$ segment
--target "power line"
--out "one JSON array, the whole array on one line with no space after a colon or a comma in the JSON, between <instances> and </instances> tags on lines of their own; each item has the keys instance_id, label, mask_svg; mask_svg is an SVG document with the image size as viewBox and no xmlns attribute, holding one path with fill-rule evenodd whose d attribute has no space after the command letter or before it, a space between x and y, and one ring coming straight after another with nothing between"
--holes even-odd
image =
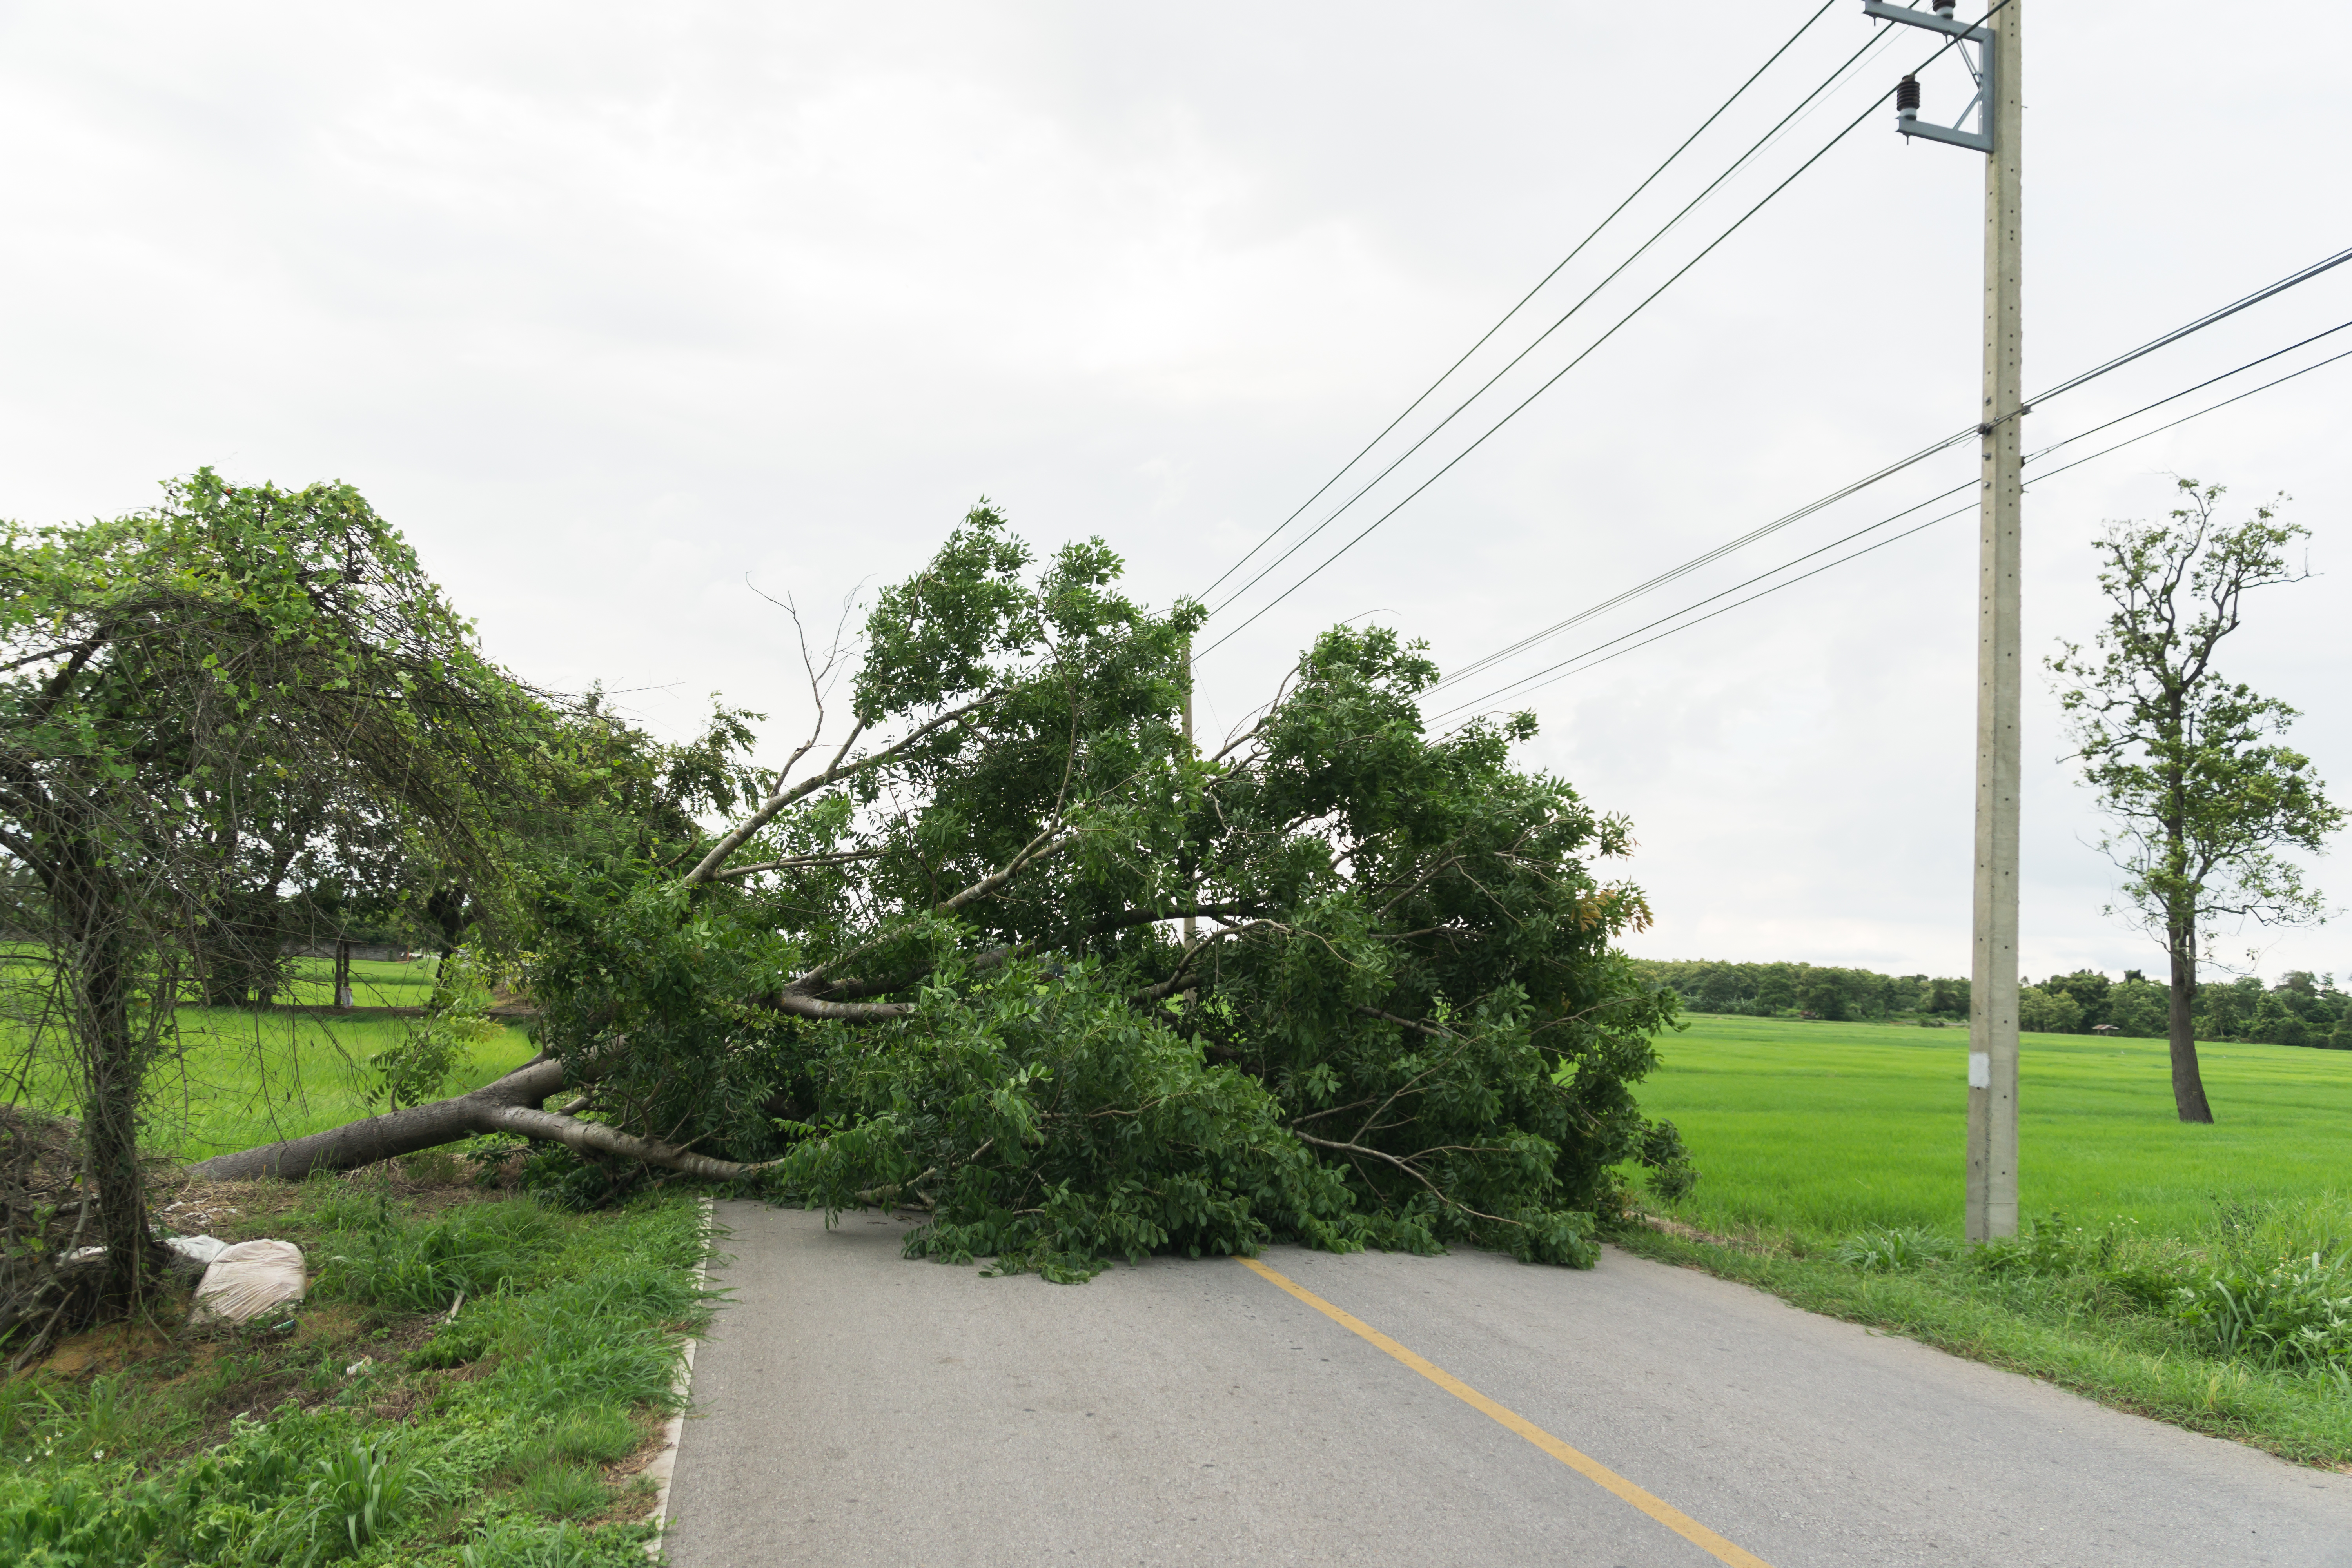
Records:
<instances>
[{"instance_id":1,"label":"power line","mask_svg":"<svg viewBox=\"0 0 2352 1568\"><path fill-rule=\"evenodd\" d=\"M1468 663L1431 688L1433 692L1459 684L1523 651L1611 609L1684 576L1979 435L1979 426L1967 426L1908 456L1619 594ZM2070 392L2328 271L2352 258L2352 248L2347 248L2084 371L2029 399L2021 413ZM2158 401L2177 399L2252 367L2256 361ZM2105 428L2149 410L2145 407L2096 428ZM2263 358L2275 358L2315 339L2294 344Z\"/></svg>"},{"instance_id":2,"label":"power line","mask_svg":"<svg viewBox=\"0 0 2352 1568\"><path fill-rule=\"evenodd\" d=\"M1814 89L1757 142L1743 153L1712 182L1658 228L1638 247L1509 361L1490 376L1433 426L1414 442L1357 491L1336 508L1325 518L1292 544L1249 580L1227 596L1223 604L1217 606L1210 614L1214 615L1231 607L1238 599L1296 554L1328 526L1353 507L1355 503L1424 446L1449 426L1454 420L1475 403L1505 375L1514 369L1562 326L1578 314L1588 304L1661 239L1726 182L1742 168L1769 142L1787 125L1824 92L1834 87L1849 69L1867 52L1883 45L1885 38L1874 38L1843 62L1820 85ZM1361 451L1339 472L1343 474L1377 445L1398 423L1402 423L1404 416L1401 415L1394 422ZM1310 498L1309 501L1286 521L1281 528L1286 528L1313 502L1314 498ZM1244 555L1243 563L1237 563L1217 580L1221 583L1250 557ZM1256 550L1272 542L1274 535L1269 535L1267 540L1260 542L1259 546L1254 546L1248 555L1255 555ZM1466 353L1446 373L1449 377L1470 354ZM1439 384L1433 384L1432 387L1420 399L1416 399L1414 406L1418 406ZM1341 475L1335 475L1332 481L1328 481L1324 488L1317 492L1318 496L1329 488L1330 483L1335 483ZM1549 282L1552 275L1556 275L1559 268L1555 268L1552 274L1546 277L1545 282ZM1209 591L1213 592L1217 584L1213 583ZM1481 345L1487 340L1483 338L1479 341ZM1716 118L1711 115L1709 124ZM1474 345L1473 353L1480 345ZM1503 323L1497 322L1497 330ZM1279 533L1282 529L1277 529L1275 532ZM1318 572L1323 568L1318 567L1315 571ZM1783 45L1783 53L1788 46ZM1487 337L1493 336L1491 330ZM1566 266L1565 259L1560 266ZM1538 284L1538 290L1544 285ZM1445 377L1440 377L1441 384ZM1807 27L1812 24L1809 20ZM1660 173L1664 168L1662 163ZM1727 101L1725 108L1730 107ZM1723 111L1718 109L1717 115ZM1650 182L1644 181L1644 186ZM1309 573L1310 578L1315 573ZM1518 307L1514 307L1515 313ZM1796 40L1792 37L1790 44ZM1528 297L1532 298L1534 290ZM1622 210L1622 203L1619 210Z\"/></svg>"},{"instance_id":3,"label":"power line","mask_svg":"<svg viewBox=\"0 0 2352 1568\"><path fill-rule=\"evenodd\" d=\"M2036 477L2036 482L2049 479L2144 439L2164 432L2282 384L2352 355L2352 350L2347 350L2307 366L2110 446ZM2330 331L2345 330L2341 327Z\"/></svg>"},{"instance_id":4,"label":"power line","mask_svg":"<svg viewBox=\"0 0 2352 1568\"><path fill-rule=\"evenodd\" d=\"M1861 537L1976 485L1972 479L1626 633L1431 717L1431 723L1465 711L1483 710L1507 693L1518 698L1723 615L1976 509L1973 503L1940 515L1679 625L1668 625L1715 601L1777 575L1814 556ZM2036 484L2351 356L2352 350L2346 350L2033 477ZM2030 463L2108 427L2352 326L2348 321L2169 395L2124 416L2063 440L2027 458ZM1596 659L1591 657L1662 626L1666 629Z\"/></svg>"},{"instance_id":5,"label":"power line","mask_svg":"<svg viewBox=\"0 0 2352 1568\"><path fill-rule=\"evenodd\" d=\"M2043 399L2063 394L2231 316L2352 260L2352 248L2347 248L2136 349L2103 363L2041 395Z\"/></svg>"},{"instance_id":6,"label":"power line","mask_svg":"<svg viewBox=\"0 0 2352 1568\"><path fill-rule=\"evenodd\" d=\"M1971 427L1953 435L1661 574L1475 660L1446 677L1432 688L1433 691L1460 683L1597 616L1676 580L1827 508L1976 436Z\"/></svg>"},{"instance_id":7,"label":"power line","mask_svg":"<svg viewBox=\"0 0 2352 1568\"><path fill-rule=\"evenodd\" d=\"M1891 89L1876 98L1808 159L1566 364L1462 450L1329 555L1209 647L1192 657L1195 662L1224 645L1328 567L1492 437L1608 341L1716 249L1855 130L1893 94ZM1915 70L1924 69L1957 44L1957 37L1938 47ZM2000 10L2009 0L1998 0L1987 16Z\"/></svg>"},{"instance_id":8,"label":"power line","mask_svg":"<svg viewBox=\"0 0 2352 1568\"><path fill-rule=\"evenodd\" d=\"M1204 599L1278 536L1392 432L1507 323L1641 195L1823 16L1836 0L1824 0L1824 4L1594 227L1580 242L1414 400L1276 527L1212 582L1200 596Z\"/></svg>"}]
</instances>

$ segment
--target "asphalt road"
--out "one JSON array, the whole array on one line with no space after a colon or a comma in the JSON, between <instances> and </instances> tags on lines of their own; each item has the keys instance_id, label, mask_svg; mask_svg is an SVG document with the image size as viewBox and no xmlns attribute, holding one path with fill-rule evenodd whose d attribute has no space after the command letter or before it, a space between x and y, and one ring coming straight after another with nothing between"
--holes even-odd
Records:
<instances>
[{"instance_id":1,"label":"asphalt road","mask_svg":"<svg viewBox=\"0 0 2352 1568\"><path fill-rule=\"evenodd\" d=\"M713 1273L734 1295L697 1354L666 1546L679 1568L881 1564L1365 1564L1705 1568L1717 1564L2162 1565L2352 1568L2352 1477L2298 1468L2246 1448L2107 1410L2057 1389L1788 1307L1757 1291L1611 1251L1590 1273L1526 1267L1491 1255L1341 1257L1272 1248L1268 1279L1236 1260L1156 1260L1069 1288L900 1259L900 1223L852 1214L829 1233L817 1215L734 1203L719 1206L731 1259ZM1433 1378L1465 1386L1520 1424L1517 1431ZM1282 1288L1281 1279L1360 1322L1363 1332Z\"/></svg>"}]
</instances>

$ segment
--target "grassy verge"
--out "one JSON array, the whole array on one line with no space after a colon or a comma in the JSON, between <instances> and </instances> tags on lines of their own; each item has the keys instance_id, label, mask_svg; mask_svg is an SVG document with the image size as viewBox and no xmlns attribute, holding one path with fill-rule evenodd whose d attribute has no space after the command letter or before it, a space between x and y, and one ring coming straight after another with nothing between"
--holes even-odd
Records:
<instances>
[{"instance_id":1,"label":"grassy verge","mask_svg":"<svg viewBox=\"0 0 2352 1568\"><path fill-rule=\"evenodd\" d=\"M611 1212L580 1215L455 1180L458 1161L427 1161L438 1182L361 1178L194 1188L174 1205L175 1225L232 1238L268 1235L299 1242L314 1272L309 1300L233 1331L181 1329L183 1300L148 1323L114 1326L66 1342L43 1366L0 1385L0 1562L98 1568L133 1564L428 1563L470 1568L641 1563L653 1489L634 1474L658 1447L681 1333L699 1331L708 1312L693 1274L703 1247L700 1207L689 1194L652 1195Z\"/></svg>"},{"instance_id":2,"label":"grassy verge","mask_svg":"<svg viewBox=\"0 0 2352 1568\"><path fill-rule=\"evenodd\" d=\"M2113 1405L2251 1444L2300 1462L2352 1468L2352 1205L2341 1194L2352 1165L2352 1054L2258 1046L2205 1047L2202 1056L2218 1125L2186 1127L2173 1117L2162 1042L2027 1036L2021 1099L2024 1208L2040 1216L2019 1241L1972 1251L1961 1246L1966 1031L1705 1017L1661 1045L1667 1067L1643 1089L1644 1109L1677 1121L1703 1177L1682 1201L1654 1205L1675 1228L1626 1237L1629 1249L1758 1286L1805 1309L1848 1319L2074 1389Z\"/></svg>"},{"instance_id":3,"label":"grassy verge","mask_svg":"<svg viewBox=\"0 0 2352 1568\"><path fill-rule=\"evenodd\" d=\"M2352 1471L2352 1384L2323 1366L2265 1366L2261 1356L2229 1353L2159 1302L2136 1299L2095 1268L2065 1268L2051 1273L1990 1274L1965 1258L1937 1258L1894 1269L1856 1265L1851 1255L1869 1244L1866 1234L1840 1255L1792 1252L1785 1241L1753 1236L1743 1242L1643 1232L1620 1238L1628 1250L1763 1289L1801 1309L1854 1321L2074 1390L2114 1407L2258 1447L2291 1460Z\"/></svg>"}]
</instances>

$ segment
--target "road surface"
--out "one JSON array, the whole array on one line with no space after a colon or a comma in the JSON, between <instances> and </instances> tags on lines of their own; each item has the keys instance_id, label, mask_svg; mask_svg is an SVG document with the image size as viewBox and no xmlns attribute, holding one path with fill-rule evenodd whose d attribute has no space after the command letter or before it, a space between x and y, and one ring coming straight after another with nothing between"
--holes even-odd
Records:
<instances>
[{"instance_id":1,"label":"road surface","mask_svg":"<svg viewBox=\"0 0 2352 1568\"><path fill-rule=\"evenodd\" d=\"M1258 1261L1157 1259L1070 1288L900 1258L902 1223L852 1214L828 1233L818 1215L740 1202L718 1206L728 1260L712 1276L733 1293L694 1361L693 1405L677 1455L667 1547L678 1568L1040 1564L1375 1564L1673 1568L1881 1564L2352 1568L2352 1476L2299 1468L2242 1447L2107 1410L2053 1387L1794 1309L1742 1287L1611 1251L1590 1273L1528 1267L1491 1255L1340 1257L1276 1247Z\"/></svg>"}]
</instances>

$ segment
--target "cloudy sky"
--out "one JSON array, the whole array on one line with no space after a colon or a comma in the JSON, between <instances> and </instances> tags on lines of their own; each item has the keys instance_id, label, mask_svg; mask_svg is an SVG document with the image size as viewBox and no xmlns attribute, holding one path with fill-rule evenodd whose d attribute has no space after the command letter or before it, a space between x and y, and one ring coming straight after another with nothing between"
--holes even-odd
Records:
<instances>
[{"instance_id":1,"label":"cloudy sky","mask_svg":"<svg viewBox=\"0 0 2352 1568\"><path fill-rule=\"evenodd\" d=\"M656 728L688 728L715 690L790 724L799 703L785 625L756 588L817 605L909 571L983 492L1039 544L1097 533L1124 553L1142 597L1199 594L1310 496L1527 291L1814 10L1816 0L1742 5L609 6L1 5L0 514L42 522L126 511L201 463L245 479L352 480L407 531L497 655L543 684L611 687ZM1203 723L1241 720L1316 627L1347 617L1390 620L1457 668L1817 498L1976 417L1982 171L1976 154L1901 141L1879 110L1469 457L1202 661ZM1974 529L1964 516L1527 696L1545 728L1528 755L1634 820L1659 923L1636 952L1967 973ZM2129 10L2027 1L2027 380L2038 390L2347 246L2339 81L2352 16L2148 2ZM1931 46L1840 5L1363 466L1212 599L1218 601L1532 342L1527 359L1212 626L1222 636L1451 459L1822 148ZM2028 497L2028 649L2089 632L2100 612L2089 542L2105 520L2161 511L2176 474L2229 483L2237 509L2283 489L2311 531L2312 581L2265 594L2228 668L2306 710L2296 738L2352 795L2341 628L2352 618L2352 359L2049 479ZM2101 914L2112 882L2044 686L2029 695L2025 969L2158 967L2145 939ZM2027 445L2046 446L2352 317L2350 266L2041 408ZM1964 447L1603 616L1494 671L1497 682L1559 661L1971 479ZM1874 37L1877 47L1549 338L1537 337ZM2053 456L2048 468L2352 345L2351 331ZM2352 970L2352 928L2259 938L2264 969ZM1957 116L1967 92L1948 58L1927 75L1927 112ZM2341 859L2319 865L2321 884L2352 905Z\"/></svg>"}]
</instances>

